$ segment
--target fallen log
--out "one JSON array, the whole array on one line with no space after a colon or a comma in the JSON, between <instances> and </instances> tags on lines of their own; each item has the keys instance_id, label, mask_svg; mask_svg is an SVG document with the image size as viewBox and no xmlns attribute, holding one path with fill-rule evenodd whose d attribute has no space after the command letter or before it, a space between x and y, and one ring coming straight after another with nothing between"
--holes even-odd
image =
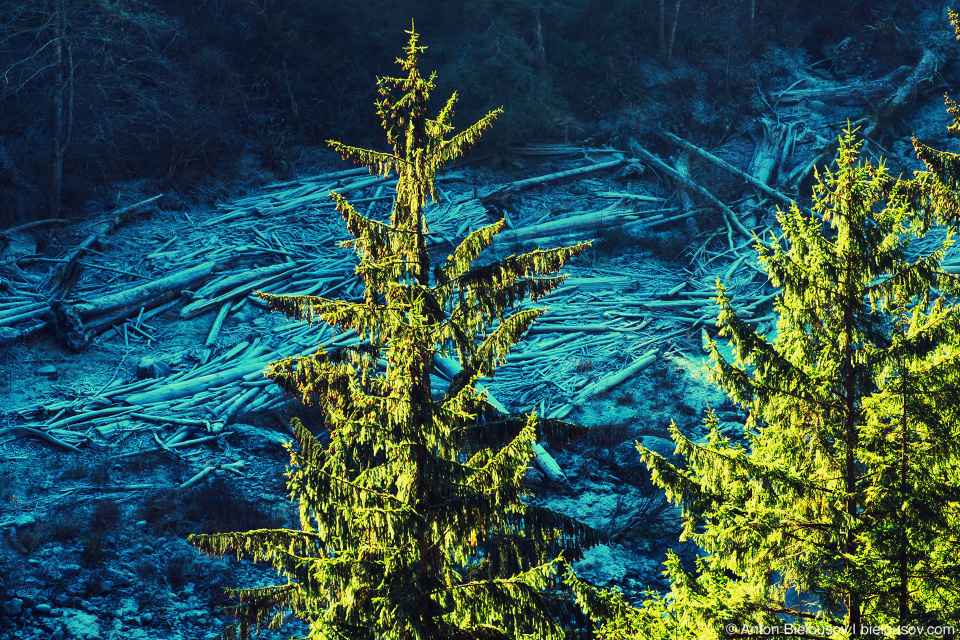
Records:
<instances>
[{"instance_id":1,"label":"fallen log","mask_svg":"<svg viewBox=\"0 0 960 640\"><path fill-rule=\"evenodd\" d=\"M255 290L263 290L267 287L282 281L296 273L309 267L307 266L297 267L293 264L286 264L287 270L254 281L250 281L240 285L225 293L210 299L199 299L185 306L180 312L180 318L185 320L194 318L234 298L244 296Z\"/></svg>"},{"instance_id":2,"label":"fallen log","mask_svg":"<svg viewBox=\"0 0 960 640\"><path fill-rule=\"evenodd\" d=\"M61 440L43 431L27 427L17 426L0 429L0 436L8 434L17 436L34 437L45 441L55 446L77 453L81 453L80 449Z\"/></svg>"},{"instance_id":3,"label":"fallen log","mask_svg":"<svg viewBox=\"0 0 960 640\"><path fill-rule=\"evenodd\" d=\"M144 301L169 292L186 288L193 284L210 276L217 266L217 262L209 261L202 264L167 276L158 280L127 290L110 295L100 295L95 303L81 303L73 306L83 319L101 315L122 309L134 307L141 308Z\"/></svg>"},{"instance_id":4,"label":"fallen log","mask_svg":"<svg viewBox=\"0 0 960 640\"><path fill-rule=\"evenodd\" d=\"M61 299L67 295L79 279L80 269L79 260L86 251L99 242L102 237L111 233L127 221L132 214L140 211L162 198L163 194L158 195L120 209L114 212L112 218L96 226L93 233L83 240L77 248L69 257L63 266L51 275L50 284L50 299Z\"/></svg>"},{"instance_id":5,"label":"fallen log","mask_svg":"<svg viewBox=\"0 0 960 640\"><path fill-rule=\"evenodd\" d=\"M658 350L652 350L639 358L626 368L615 373L606 376L597 381L580 392L575 400L577 404L581 403L590 397L600 395L609 391L629 378L635 375L651 365L657 360L658 354Z\"/></svg>"},{"instance_id":6,"label":"fallen log","mask_svg":"<svg viewBox=\"0 0 960 640\"><path fill-rule=\"evenodd\" d=\"M621 158L616 160L603 163L598 163L545 175L513 182L502 186L480 197L479 200L485 205L497 202L506 196L527 188L541 185L597 171L616 168L628 162L627 160Z\"/></svg>"},{"instance_id":7,"label":"fallen log","mask_svg":"<svg viewBox=\"0 0 960 640\"><path fill-rule=\"evenodd\" d=\"M558 482L566 482L567 478L556 461L539 443L535 443L532 448L535 455L533 462L551 481Z\"/></svg>"},{"instance_id":8,"label":"fallen log","mask_svg":"<svg viewBox=\"0 0 960 640\"><path fill-rule=\"evenodd\" d=\"M49 304L45 302L40 302L21 306L14 309L12 313L0 313L0 326L7 326L16 324L43 316L49 310Z\"/></svg>"},{"instance_id":9,"label":"fallen log","mask_svg":"<svg viewBox=\"0 0 960 640\"><path fill-rule=\"evenodd\" d=\"M268 365L266 361L258 359L252 362L248 361L227 370L163 386L157 389L127 396L125 400L128 404L145 405L187 397L216 386L233 382L251 373L263 370Z\"/></svg>"},{"instance_id":10,"label":"fallen log","mask_svg":"<svg viewBox=\"0 0 960 640\"><path fill-rule=\"evenodd\" d=\"M688 189L709 202L721 211L729 223L736 227L747 239L752 238L752 234L743 226L736 214L710 192L690 179L685 177L675 169L667 164L657 156L638 145L630 146L644 161L665 173L680 186Z\"/></svg>"},{"instance_id":11,"label":"fallen log","mask_svg":"<svg viewBox=\"0 0 960 640\"><path fill-rule=\"evenodd\" d=\"M520 241L525 239L557 235L577 231L608 229L630 222L636 221L639 213L620 210L606 210L579 214L552 221L500 233L494 240L499 243L511 243Z\"/></svg>"},{"instance_id":12,"label":"fallen log","mask_svg":"<svg viewBox=\"0 0 960 640\"><path fill-rule=\"evenodd\" d=\"M789 197L770 187L763 182L714 155L673 134L660 129L657 134L687 151L696 155L724 170L743 179L752 186L783 203L788 207L794 202ZM772 172L765 172L768 178Z\"/></svg>"},{"instance_id":13,"label":"fallen log","mask_svg":"<svg viewBox=\"0 0 960 640\"><path fill-rule=\"evenodd\" d=\"M869 123L863 131L862 136L868 140L876 138L898 113L911 103L917 94L921 83L929 81L944 62L945 52L926 49L914 69L890 96L879 105L872 116L865 119ZM835 154L837 147L837 141L827 146L808 163L797 167L785 181L789 186L796 187L808 177L815 167L822 164Z\"/></svg>"},{"instance_id":14,"label":"fallen log","mask_svg":"<svg viewBox=\"0 0 960 640\"><path fill-rule=\"evenodd\" d=\"M0 237L9 237L18 232L41 226L61 224L66 224L70 222L65 219L44 219L42 220L37 220L23 224L4 230L0 230Z\"/></svg>"}]
</instances>

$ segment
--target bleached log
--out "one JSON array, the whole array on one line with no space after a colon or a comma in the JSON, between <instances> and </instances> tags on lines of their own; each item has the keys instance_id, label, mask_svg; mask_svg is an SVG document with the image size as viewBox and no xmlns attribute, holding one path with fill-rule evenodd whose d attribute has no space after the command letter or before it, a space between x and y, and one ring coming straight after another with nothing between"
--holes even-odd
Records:
<instances>
[{"instance_id":1,"label":"bleached log","mask_svg":"<svg viewBox=\"0 0 960 640\"><path fill-rule=\"evenodd\" d=\"M14 309L10 312L0 313L0 326L8 326L24 322L41 317L49 310L49 304L45 302L40 302L21 306Z\"/></svg>"},{"instance_id":2,"label":"bleached log","mask_svg":"<svg viewBox=\"0 0 960 640\"><path fill-rule=\"evenodd\" d=\"M752 186L783 203L789 207L793 201L782 193L770 187L763 181L757 179L720 158L673 134L663 130L659 130L658 135L674 143L681 148L700 157L714 165L746 181Z\"/></svg>"},{"instance_id":3,"label":"bleached log","mask_svg":"<svg viewBox=\"0 0 960 640\"><path fill-rule=\"evenodd\" d=\"M110 219L96 226L93 233L86 237L57 271L53 273L50 280L51 284L51 298L62 298L67 295L79 278L80 265L78 263L80 258L87 250L100 241L102 236L110 234L118 227L127 221L131 214L143 210L163 196L163 193L115 211Z\"/></svg>"},{"instance_id":4,"label":"bleached log","mask_svg":"<svg viewBox=\"0 0 960 640\"><path fill-rule=\"evenodd\" d=\"M110 407L98 410L81 413L70 417L47 423L43 427L45 430L58 429L84 422L90 422L100 418L108 417L115 418L118 416L135 411L141 408L137 406L129 406L125 407Z\"/></svg>"},{"instance_id":5,"label":"bleached log","mask_svg":"<svg viewBox=\"0 0 960 640\"><path fill-rule=\"evenodd\" d=\"M284 272L297 265L292 262L283 262L278 264L252 269L244 269L232 275L222 276L208 283L194 293L196 298L212 298L230 289L258 279Z\"/></svg>"},{"instance_id":6,"label":"bleached log","mask_svg":"<svg viewBox=\"0 0 960 640\"><path fill-rule=\"evenodd\" d=\"M511 243L530 238L557 235L573 231L609 229L627 222L637 221L639 213L620 210L606 210L580 214L552 221L501 233L496 238L497 243Z\"/></svg>"},{"instance_id":7,"label":"bleached log","mask_svg":"<svg viewBox=\"0 0 960 640\"><path fill-rule=\"evenodd\" d=\"M202 314L227 301L239 296L244 296L254 290L258 290L286 279L307 267L296 267L292 265L287 265L287 270L255 281L249 281L213 298L196 300L185 306L180 312L181 319L191 319Z\"/></svg>"},{"instance_id":8,"label":"bleached log","mask_svg":"<svg viewBox=\"0 0 960 640\"><path fill-rule=\"evenodd\" d=\"M645 354L639 358L629 366L622 370L604 377L594 383L579 393L576 399L576 403L581 403L588 398L599 395L609 391L629 378L644 370L656 361L658 356L658 350L654 350Z\"/></svg>"},{"instance_id":9,"label":"bleached log","mask_svg":"<svg viewBox=\"0 0 960 640\"><path fill-rule=\"evenodd\" d=\"M708 299L695 299L691 300L677 300L655 301L650 301L639 303L640 306L650 309L698 309L711 303Z\"/></svg>"},{"instance_id":10,"label":"bleached log","mask_svg":"<svg viewBox=\"0 0 960 640\"><path fill-rule=\"evenodd\" d=\"M132 404L144 405L187 397L216 386L233 382L248 374L264 369L267 365L267 361L259 360L247 361L230 369L216 373L164 386L154 390L128 396L125 401Z\"/></svg>"},{"instance_id":11,"label":"bleached log","mask_svg":"<svg viewBox=\"0 0 960 640\"><path fill-rule=\"evenodd\" d=\"M208 475L216 470L216 465L212 466L208 466L191 478L180 485L177 489L181 491L186 489L200 482Z\"/></svg>"},{"instance_id":12,"label":"bleached log","mask_svg":"<svg viewBox=\"0 0 960 640\"><path fill-rule=\"evenodd\" d=\"M602 191L595 194L601 197L607 198L618 199L635 200L647 202L664 202L665 199L654 196L639 194L633 194L624 192L608 191Z\"/></svg>"},{"instance_id":13,"label":"bleached log","mask_svg":"<svg viewBox=\"0 0 960 640\"><path fill-rule=\"evenodd\" d=\"M50 434L40 430L22 426L14 426L0 429L0 437L7 434L18 436L33 437L43 440L55 446L77 453L81 453L80 449L63 441Z\"/></svg>"},{"instance_id":14,"label":"bleached log","mask_svg":"<svg viewBox=\"0 0 960 640\"><path fill-rule=\"evenodd\" d=\"M529 335L536 335L550 333L605 333L609 331L623 331L625 330L611 326L600 324L578 324L572 325L558 324L556 325L542 324L537 323L528 332Z\"/></svg>"},{"instance_id":15,"label":"bleached log","mask_svg":"<svg viewBox=\"0 0 960 640\"><path fill-rule=\"evenodd\" d=\"M480 197L480 201L486 204L500 199L508 195L527 188L603 170L616 168L629 161L621 158L616 160L603 163L596 163L585 166L536 177L513 182L502 186Z\"/></svg>"},{"instance_id":16,"label":"bleached log","mask_svg":"<svg viewBox=\"0 0 960 640\"><path fill-rule=\"evenodd\" d=\"M734 226L747 238L752 238L751 234L742 224L736 214L710 192L692 180L685 177L658 157L638 145L632 145L632 149L646 162L670 176L679 186L688 189L709 202L723 213L728 222Z\"/></svg>"},{"instance_id":17,"label":"bleached log","mask_svg":"<svg viewBox=\"0 0 960 640\"><path fill-rule=\"evenodd\" d=\"M175 273L155 281L127 290L110 295L99 296L95 303L84 303L75 305L75 310L84 318L105 314L122 309L133 307L141 308L143 301L168 292L183 289L211 275L218 264L214 261L209 261L197 266Z\"/></svg>"},{"instance_id":18,"label":"bleached log","mask_svg":"<svg viewBox=\"0 0 960 640\"><path fill-rule=\"evenodd\" d=\"M209 421L203 420L184 418L180 418L173 416L163 416L140 413L131 413L130 417L150 422L161 424L176 424L180 425L202 427L209 430Z\"/></svg>"},{"instance_id":19,"label":"bleached log","mask_svg":"<svg viewBox=\"0 0 960 640\"><path fill-rule=\"evenodd\" d=\"M535 455L532 461L552 482L566 482L567 478L556 461L539 443L535 443L532 448Z\"/></svg>"}]
</instances>

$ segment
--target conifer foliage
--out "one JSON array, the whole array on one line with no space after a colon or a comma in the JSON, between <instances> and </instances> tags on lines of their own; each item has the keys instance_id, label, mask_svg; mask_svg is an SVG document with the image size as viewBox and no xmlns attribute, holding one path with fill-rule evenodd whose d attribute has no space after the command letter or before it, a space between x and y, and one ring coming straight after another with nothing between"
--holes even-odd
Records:
<instances>
[{"instance_id":1,"label":"conifer foliage","mask_svg":"<svg viewBox=\"0 0 960 640\"><path fill-rule=\"evenodd\" d=\"M455 93L434 120L428 117L428 100L435 83L419 74L417 34L411 29L405 58L398 60L406 77L379 79L378 111L393 152L378 152L330 142L344 156L380 175L397 174L396 198L389 224L363 215L338 194L332 195L353 239L343 244L356 250L365 291L361 301L259 294L276 309L302 321L318 319L340 328L357 330L363 344L272 363L267 375L285 388L321 406L332 441L325 447L298 419L293 422L296 442L287 444L291 459L288 486L299 507L301 530L266 530L190 537L204 551L269 562L288 580L284 585L230 591L241 603L233 609L239 620L222 635L246 639L262 620L277 628L288 613L310 623L310 638L437 640L442 639L562 638L564 634L555 614L556 603L545 590L555 587L558 562L576 560L583 548L599 541L596 532L579 523L525 503L522 481L536 439L572 433L575 427L559 421L501 414L475 385L477 378L490 375L543 309L515 310L518 301L541 297L561 284L563 276L552 275L587 245L536 251L475 267L473 263L503 227L503 220L471 233L442 264L433 265L427 251L425 206L435 197L435 173L465 153L500 112L495 110L461 133L451 135ZM447 381L437 366L447 352L456 354L460 367L447 366Z\"/></svg>"},{"instance_id":2,"label":"conifer foliage","mask_svg":"<svg viewBox=\"0 0 960 640\"><path fill-rule=\"evenodd\" d=\"M653 597L641 611L627 606L617 593L602 593L569 578L586 609L607 620L601 638L669 638L745 637L764 627L779 636L827 636L815 629L843 627L849 638L869 635L877 629L932 629L960 621L960 566L955 553L960 537L960 316L958 279L939 266L957 228L956 157L914 143L929 169L909 179L896 178L862 158L852 130L840 138L837 168L818 176L812 217L794 206L778 217L784 234L756 247L773 284L783 289L776 302L779 319L775 337L761 335L738 317L718 282L719 332L731 341L735 359L729 363L710 340L713 380L749 413L742 444L724 437L712 412L708 412L709 441L696 444L673 426L672 435L687 467L680 470L655 453L638 446L654 480L684 512L684 536L702 549L693 573L686 572L675 555L667 560L673 588L667 598ZM926 234L934 223L944 225L939 240Z\"/></svg>"}]
</instances>

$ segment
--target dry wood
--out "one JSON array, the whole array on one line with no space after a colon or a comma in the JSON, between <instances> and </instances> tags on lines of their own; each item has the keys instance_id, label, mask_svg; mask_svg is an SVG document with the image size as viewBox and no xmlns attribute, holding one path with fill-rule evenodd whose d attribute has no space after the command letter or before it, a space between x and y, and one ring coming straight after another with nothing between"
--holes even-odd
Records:
<instances>
[{"instance_id":1,"label":"dry wood","mask_svg":"<svg viewBox=\"0 0 960 640\"><path fill-rule=\"evenodd\" d=\"M925 49L914 69L889 97L883 101L867 119L868 124L861 135L868 140L877 138L896 115L911 103L919 91L922 83L929 82L943 64L945 52L941 50ZM808 163L797 167L786 180L787 185L797 186L811 174L816 166L822 164L834 155L838 143L834 142L825 148Z\"/></svg>"},{"instance_id":2,"label":"dry wood","mask_svg":"<svg viewBox=\"0 0 960 640\"><path fill-rule=\"evenodd\" d=\"M918 92L921 83L929 83L934 77L944 61L945 52L941 50L925 49L920 60L912 72L897 89L876 110L876 116L873 122L864 131L864 137L872 138L890 123L897 114L912 102Z\"/></svg>"},{"instance_id":3,"label":"dry wood","mask_svg":"<svg viewBox=\"0 0 960 640\"><path fill-rule=\"evenodd\" d=\"M636 221L639 214L620 210L606 210L594 212L583 213L548 222L504 232L495 237L498 243L512 243L531 238L544 237L558 235L575 231L594 231L604 229L611 229L624 223Z\"/></svg>"},{"instance_id":4,"label":"dry wood","mask_svg":"<svg viewBox=\"0 0 960 640\"><path fill-rule=\"evenodd\" d=\"M598 163L532 178L522 180L506 184L480 197L480 201L485 204L491 203L500 200L506 196L526 188L545 184L597 171L616 168L628 162L623 158L603 163Z\"/></svg>"},{"instance_id":5,"label":"dry wood","mask_svg":"<svg viewBox=\"0 0 960 640\"><path fill-rule=\"evenodd\" d=\"M9 237L18 232L41 226L63 224L67 224L70 222L65 219L44 219L42 220L37 220L23 224L4 230L0 230L0 238L5 237Z\"/></svg>"},{"instance_id":6,"label":"dry wood","mask_svg":"<svg viewBox=\"0 0 960 640\"><path fill-rule=\"evenodd\" d=\"M683 149L700 157L720 168L743 179L756 188L785 204L789 206L793 203L791 199L766 184L718 157L675 135L663 130L659 130L658 135L676 144Z\"/></svg>"},{"instance_id":7,"label":"dry wood","mask_svg":"<svg viewBox=\"0 0 960 640\"><path fill-rule=\"evenodd\" d=\"M567 479L557 462L539 443L535 443L532 448L535 455L533 462L552 482L566 482Z\"/></svg>"},{"instance_id":8,"label":"dry wood","mask_svg":"<svg viewBox=\"0 0 960 640\"><path fill-rule=\"evenodd\" d=\"M80 449L61 440L52 435L41 430L23 426L13 426L0 429L0 437L9 433L16 436L33 437L38 438L56 446L76 453L81 453Z\"/></svg>"},{"instance_id":9,"label":"dry wood","mask_svg":"<svg viewBox=\"0 0 960 640\"><path fill-rule=\"evenodd\" d=\"M636 200L648 202L664 202L665 200L659 197L640 194L634 194L622 192L610 191L602 191L595 194L601 197L608 198L612 198L628 200Z\"/></svg>"},{"instance_id":10,"label":"dry wood","mask_svg":"<svg viewBox=\"0 0 960 640\"><path fill-rule=\"evenodd\" d=\"M286 270L255 281L249 281L211 299L202 299L192 302L180 310L180 319L190 319L209 311L227 301L237 297L245 296L255 290L263 290L267 287L282 281L309 267L303 266L298 267L292 263L285 263Z\"/></svg>"},{"instance_id":11,"label":"dry wood","mask_svg":"<svg viewBox=\"0 0 960 640\"><path fill-rule=\"evenodd\" d=\"M98 296L96 302L76 304L75 309L84 318L101 315L122 309L139 308L145 306L143 302L168 292L185 288L210 276L218 264L214 261L209 261L202 264L167 276L158 280L126 290L112 294Z\"/></svg>"},{"instance_id":12,"label":"dry wood","mask_svg":"<svg viewBox=\"0 0 960 640\"><path fill-rule=\"evenodd\" d=\"M851 101L861 104L865 101L871 103L880 98L887 95L896 88L896 85L888 76L879 80L860 82L848 85L833 85L816 87L805 89L795 89L782 93L779 98L778 102L783 104L800 103L812 100L837 103Z\"/></svg>"},{"instance_id":13,"label":"dry wood","mask_svg":"<svg viewBox=\"0 0 960 640\"><path fill-rule=\"evenodd\" d=\"M162 193L113 212L112 218L96 226L94 232L82 241L78 247L69 257L63 266L51 275L51 298L58 299L67 295L79 278L80 266L78 262L80 258L86 251L99 242L102 237L111 233L128 220L132 214L147 210L148 206L162 198Z\"/></svg>"},{"instance_id":14,"label":"dry wood","mask_svg":"<svg viewBox=\"0 0 960 640\"><path fill-rule=\"evenodd\" d=\"M626 368L617 372L607 375L586 388L580 391L575 401L578 405L590 397L597 396L609 391L629 378L644 370L656 361L658 350L653 350L643 355Z\"/></svg>"},{"instance_id":15,"label":"dry wood","mask_svg":"<svg viewBox=\"0 0 960 640\"><path fill-rule=\"evenodd\" d=\"M0 313L0 326L7 326L24 322L43 316L49 309L49 304L45 302L24 305L16 308L11 311Z\"/></svg>"},{"instance_id":16,"label":"dry wood","mask_svg":"<svg viewBox=\"0 0 960 640\"><path fill-rule=\"evenodd\" d=\"M251 373L263 370L267 365L266 361L258 359L253 361L246 360L241 364L229 369L215 373L163 386L157 389L128 396L125 401L131 404L144 405L168 401L194 395L212 387L236 381Z\"/></svg>"},{"instance_id":17,"label":"dry wood","mask_svg":"<svg viewBox=\"0 0 960 640\"><path fill-rule=\"evenodd\" d=\"M198 483L211 473L217 469L216 465L212 466L208 466L191 478L180 485L177 489L181 491L186 489Z\"/></svg>"},{"instance_id":18,"label":"dry wood","mask_svg":"<svg viewBox=\"0 0 960 640\"><path fill-rule=\"evenodd\" d=\"M696 183L692 180L683 176L675 169L667 164L657 156L637 145L632 145L632 150L638 153L643 160L665 173L680 186L688 189L709 202L723 213L727 221L732 224L747 238L752 238L751 234L740 222L736 214L706 189Z\"/></svg>"}]
</instances>

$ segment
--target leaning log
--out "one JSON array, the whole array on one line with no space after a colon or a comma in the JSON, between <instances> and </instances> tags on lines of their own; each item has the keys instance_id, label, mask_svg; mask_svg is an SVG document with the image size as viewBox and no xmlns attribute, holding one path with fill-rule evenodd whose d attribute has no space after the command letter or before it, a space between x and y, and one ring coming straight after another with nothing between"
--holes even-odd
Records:
<instances>
[{"instance_id":1,"label":"leaning log","mask_svg":"<svg viewBox=\"0 0 960 640\"><path fill-rule=\"evenodd\" d=\"M657 169L665 173L681 187L690 190L709 202L723 213L728 222L738 229L743 236L749 239L754 236L743 226L736 214L710 192L692 180L684 176L674 168L667 164L657 156L638 145L632 145L631 149L640 156L642 160Z\"/></svg>"},{"instance_id":2,"label":"leaning log","mask_svg":"<svg viewBox=\"0 0 960 640\"><path fill-rule=\"evenodd\" d=\"M920 60L912 72L886 100L881 103L875 111L875 115L867 119L869 123L863 131L863 137L869 140L877 137L901 110L910 104L917 94L921 84L930 80L944 61L944 53L928 49L923 52ZM816 166L821 165L836 153L837 143L835 142L826 147L809 162L796 168L787 179L786 184L796 187L811 174Z\"/></svg>"},{"instance_id":3,"label":"leaning log","mask_svg":"<svg viewBox=\"0 0 960 640\"><path fill-rule=\"evenodd\" d=\"M60 299L66 296L79 279L80 268L79 260L86 251L100 241L102 237L111 233L118 227L126 222L133 213L139 212L163 197L163 193L120 209L114 212L112 218L96 226L94 232L84 239L63 265L51 277L51 299Z\"/></svg>"},{"instance_id":4,"label":"leaning log","mask_svg":"<svg viewBox=\"0 0 960 640\"><path fill-rule=\"evenodd\" d=\"M675 144L682 149L694 154L722 169L744 180L757 189L783 203L788 207L793 204L793 200L759 180L718 157L667 131L659 130L656 134Z\"/></svg>"}]
</instances>

